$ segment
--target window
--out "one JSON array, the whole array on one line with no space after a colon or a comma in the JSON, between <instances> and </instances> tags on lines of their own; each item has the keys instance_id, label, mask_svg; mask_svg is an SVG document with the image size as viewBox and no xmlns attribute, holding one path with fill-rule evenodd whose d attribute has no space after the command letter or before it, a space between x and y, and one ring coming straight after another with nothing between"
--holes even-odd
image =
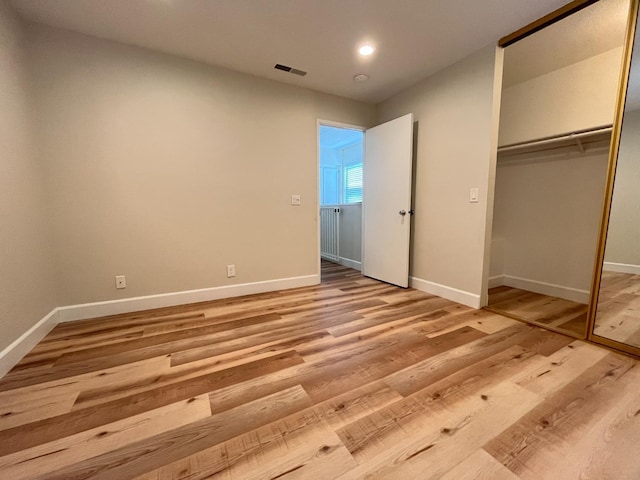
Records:
<instances>
[{"instance_id":1,"label":"window","mask_svg":"<svg viewBox=\"0 0 640 480\"><path fill-rule=\"evenodd\" d=\"M361 164L349 166L344 169L345 173L345 180L344 203L351 203L362 202L363 171L363 167L362 163Z\"/></svg>"}]
</instances>

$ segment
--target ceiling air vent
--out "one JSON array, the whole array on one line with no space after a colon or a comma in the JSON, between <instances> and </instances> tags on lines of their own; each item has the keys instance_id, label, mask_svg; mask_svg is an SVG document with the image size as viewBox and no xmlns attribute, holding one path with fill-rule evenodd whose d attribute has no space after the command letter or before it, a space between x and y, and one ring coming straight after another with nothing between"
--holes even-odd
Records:
<instances>
[{"instance_id":1,"label":"ceiling air vent","mask_svg":"<svg viewBox=\"0 0 640 480\"><path fill-rule=\"evenodd\" d=\"M273 68L280 70L297 75L302 76L306 76L307 72L297 69L284 65L280 64L276 64Z\"/></svg>"}]
</instances>

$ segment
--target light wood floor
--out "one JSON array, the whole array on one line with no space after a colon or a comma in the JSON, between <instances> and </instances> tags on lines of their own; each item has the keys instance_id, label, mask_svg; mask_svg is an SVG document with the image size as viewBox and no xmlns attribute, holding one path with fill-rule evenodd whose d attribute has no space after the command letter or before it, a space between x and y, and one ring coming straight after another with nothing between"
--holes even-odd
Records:
<instances>
[{"instance_id":1,"label":"light wood floor","mask_svg":"<svg viewBox=\"0 0 640 480\"><path fill-rule=\"evenodd\" d=\"M601 336L640 348L640 275L603 271L598 303L594 333Z\"/></svg>"},{"instance_id":2,"label":"light wood floor","mask_svg":"<svg viewBox=\"0 0 640 480\"><path fill-rule=\"evenodd\" d=\"M523 320L557 328L573 336L585 338L586 332L588 305L550 296L544 295L506 286L501 286L489 289L489 308L494 311L517 317Z\"/></svg>"},{"instance_id":3,"label":"light wood floor","mask_svg":"<svg viewBox=\"0 0 640 480\"><path fill-rule=\"evenodd\" d=\"M640 479L640 369L634 359L485 311L477 311L413 290L404 290L361 277L357 272L329 264L323 264L323 285L196 305L59 325L0 384L0 478L5 479L234 479L446 479Z\"/></svg>"}]
</instances>

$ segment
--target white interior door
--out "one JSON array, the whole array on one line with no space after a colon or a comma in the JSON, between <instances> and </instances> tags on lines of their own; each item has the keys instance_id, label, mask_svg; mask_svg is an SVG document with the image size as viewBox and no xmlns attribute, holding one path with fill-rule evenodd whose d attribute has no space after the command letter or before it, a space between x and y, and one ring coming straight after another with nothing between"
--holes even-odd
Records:
<instances>
[{"instance_id":1,"label":"white interior door","mask_svg":"<svg viewBox=\"0 0 640 480\"><path fill-rule=\"evenodd\" d=\"M403 287L408 287L409 279L409 257L411 218L410 212L411 207L413 125L413 114L409 114L367 130L365 134L365 154L363 178L363 275Z\"/></svg>"}]
</instances>

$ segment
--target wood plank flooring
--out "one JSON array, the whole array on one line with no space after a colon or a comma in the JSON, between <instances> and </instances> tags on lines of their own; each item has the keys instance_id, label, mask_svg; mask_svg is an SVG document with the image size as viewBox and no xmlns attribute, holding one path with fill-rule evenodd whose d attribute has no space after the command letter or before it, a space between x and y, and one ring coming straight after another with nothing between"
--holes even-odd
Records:
<instances>
[{"instance_id":1,"label":"wood plank flooring","mask_svg":"<svg viewBox=\"0 0 640 480\"><path fill-rule=\"evenodd\" d=\"M564 299L540 294L506 286L501 286L489 289L489 307L492 311L516 317L524 321L531 322L541 325L555 328L570 335L580 338L585 338L587 321L588 305L579 303Z\"/></svg>"},{"instance_id":2,"label":"wood plank flooring","mask_svg":"<svg viewBox=\"0 0 640 480\"><path fill-rule=\"evenodd\" d=\"M594 330L594 334L637 347L640 347L640 275L603 271Z\"/></svg>"},{"instance_id":3,"label":"wood plank flooring","mask_svg":"<svg viewBox=\"0 0 640 480\"><path fill-rule=\"evenodd\" d=\"M640 369L633 359L487 311L475 310L410 289L405 290L365 278L352 270L323 261L322 285L59 325L0 382L0 479L129 479L150 480L183 479L267 480L316 479L636 479L640 478Z\"/></svg>"}]
</instances>

